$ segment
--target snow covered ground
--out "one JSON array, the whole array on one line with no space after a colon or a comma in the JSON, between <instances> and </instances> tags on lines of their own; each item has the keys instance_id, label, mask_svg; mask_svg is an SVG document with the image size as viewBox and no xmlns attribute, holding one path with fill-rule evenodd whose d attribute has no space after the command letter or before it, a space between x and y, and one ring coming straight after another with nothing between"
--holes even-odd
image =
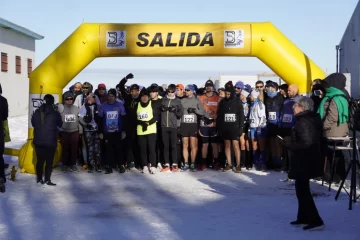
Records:
<instances>
[{"instance_id":1,"label":"snow covered ground","mask_svg":"<svg viewBox=\"0 0 360 240\"><path fill-rule=\"evenodd\" d=\"M337 188L328 193L327 187L312 182L312 189L316 196L315 200L326 227L322 232L305 232L300 228L290 226L289 222L296 219L297 203L294 188L294 182L286 183L279 181L287 176L281 173L258 174L252 171L237 174L232 172L222 173L209 170L195 173L158 173L154 175L144 175L140 173L131 173L106 175L98 173L89 174L85 172L64 173L55 168L52 179L58 186L51 188L36 188L34 175L18 173L16 182L8 181L6 193L0 195L0 239L12 239L16 240L27 239L60 239L64 240L89 239L191 239L251 239L302 240L337 239L360 240L360 205L355 203L352 211L348 211L348 197L344 193L336 202L334 198ZM19 148L27 139L27 117L17 117L9 120L12 142L5 146ZM6 157L6 162L17 165L17 158Z\"/></svg>"}]
</instances>

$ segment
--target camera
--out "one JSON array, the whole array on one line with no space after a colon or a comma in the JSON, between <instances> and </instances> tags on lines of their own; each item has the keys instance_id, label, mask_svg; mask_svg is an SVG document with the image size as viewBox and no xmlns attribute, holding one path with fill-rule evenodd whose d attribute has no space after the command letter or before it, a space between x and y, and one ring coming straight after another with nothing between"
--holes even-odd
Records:
<instances>
[{"instance_id":1,"label":"camera","mask_svg":"<svg viewBox=\"0 0 360 240\"><path fill-rule=\"evenodd\" d=\"M321 90L314 90L313 94L314 92L314 96L319 96L323 93L322 92Z\"/></svg>"}]
</instances>

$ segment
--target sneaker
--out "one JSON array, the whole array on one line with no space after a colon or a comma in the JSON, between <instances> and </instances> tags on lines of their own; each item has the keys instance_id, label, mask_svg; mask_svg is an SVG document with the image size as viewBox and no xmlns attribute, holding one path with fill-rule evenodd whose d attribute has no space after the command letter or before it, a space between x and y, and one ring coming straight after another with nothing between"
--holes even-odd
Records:
<instances>
[{"instance_id":1,"label":"sneaker","mask_svg":"<svg viewBox=\"0 0 360 240\"><path fill-rule=\"evenodd\" d=\"M111 167L106 167L105 170L105 174L109 174L113 173L113 171Z\"/></svg>"},{"instance_id":2,"label":"sneaker","mask_svg":"<svg viewBox=\"0 0 360 240\"><path fill-rule=\"evenodd\" d=\"M155 167L151 167L150 170L150 174L155 174L157 170L157 168Z\"/></svg>"},{"instance_id":3,"label":"sneaker","mask_svg":"<svg viewBox=\"0 0 360 240\"><path fill-rule=\"evenodd\" d=\"M324 229L325 226L323 222L319 223L313 224L309 224L303 227L303 230L313 231L320 230Z\"/></svg>"},{"instance_id":4,"label":"sneaker","mask_svg":"<svg viewBox=\"0 0 360 240\"><path fill-rule=\"evenodd\" d=\"M178 164L173 164L172 167L172 172L178 172L179 170L178 166L176 165Z\"/></svg>"},{"instance_id":5,"label":"sneaker","mask_svg":"<svg viewBox=\"0 0 360 240\"><path fill-rule=\"evenodd\" d=\"M159 162L157 165L157 169L161 170L163 168L161 163Z\"/></svg>"},{"instance_id":6,"label":"sneaker","mask_svg":"<svg viewBox=\"0 0 360 240\"><path fill-rule=\"evenodd\" d=\"M228 171L232 169L232 166L227 164L225 168L222 170L227 171Z\"/></svg>"},{"instance_id":7,"label":"sneaker","mask_svg":"<svg viewBox=\"0 0 360 240\"><path fill-rule=\"evenodd\" d=\"M140 171L143 173L149 173L149 168L147 166L143 167L144 168Z\"/></svg>"},{"instance_id":8,"label":"sneaker","mask_svg":"<svg viewBox=\"0 0 360 240\"><path fill-rule=\"evenodd\" d=\"M88 169L88 165L87 164L83 164L85 165L82 165L82 170L85 171Z\"/></svg>"},{"instance_id":9,"label":"sneaker","mask_svg":"<svg viewBox=\"0 0 360 240\"><path fill-rule=\"evenodd\" d=\"M197 170L195 166L196 165L192 163L190 166L190 171L194 172L198 171Z\"/></svg>"},{"instance_id":10,"label":"sneaker","mask_svg":"<svg viewBox=\"0 0 360 240\"><path fill-rule=\"evenodd\" d=\"M236 165L235 171L236 173L240 173L241 171L241 167L239 164L237 167Z\"/></svg>"},{"instance_id":11,"label":"sneaker","mask_svg":"<svg viewBox=\"0 0 360 240\"><path fill-rule=\"evenodd\" d=\"M48 181L44 183L48 186L56 186L56 184L50 181Z\"/></svg>"},{"instance_id":12,"label":"sneaker","mask_svg":"<svg viewBox=\"0 0 360 240\"><path fill-rule=\"evenodd\" d=\"M218 171L221 170L220 164L218 163L214 163L213 166L214 166L214 170Z\"/></svg>"},{"instance_id":13,"label":"sneaker","mask_svg":"<svg viewBox=\"0 0 360 240\"><path fill-rule=\"evenodd\" d=\"M169 172L170 170L170 168L168 164L166 164L161 170L161 172Z\"/></svg>"},{"instance_id":14,"label":"sneaker","mask_svg":"<svg viewBox=\"0 0 360 240\"><path fill-rule=\"evenodd\" d=\"M307 225L307 223L297 220L295 221L290 222L291 225L294 226L302 226Z\"/></svg>"},{"instance_id":15,"label":"sneaker","mask_svg":"<svg viewBox=\"0 0 360 240\"><path fill-rule=\"evenodd\" d=\"M206 164L201 164L198 168L197 170L199 171L203 171L207 169L207 168Z\"/></svg>"},{"instance_id":16,"label":"sneaker","mask_svg":"<svg viewBox=\"0 0 360 240\"><path fill-rule=\"evenodd\" d=\"M78 170L76 166L77 165L72 165L74 166L69 167L70 171L75 172L79 171Z\"/></svg>"},{"instance_id":17,"label":"sneaker","mask_svg":"<svg viewBox=\"0 0 360 240\"><path fill-rule=\"evenodd\" d=\"M129 167L129 169L131 169L135 168L135 163L134 162L130 162Z\"/></svg>"},{"instance_id":18,"label":"sneaker","mask_svg":"<svg viewBox=\"0 0 360 240\"><path fill-rule=\"evenodd\" d=\"M181 172L185 172L189 170L190 168L188 164L186 164L181 168Z\"/></svg>"},{"instance_id":19,"label":"sneaker","mask_svg":"<svg viewBox=\"0 0 360 240\"><path fill-rule=\"evenodd\" d=\"M6 189L5 184L5 183L4 179L0 179L0 192L3 193L4 193Z\"/></svg>"},{"instance_id":20,"label":"sneaker","mask_svg":"<svg viewBox=\"0 0 360 240\"><path fill-rule=\"evenodd\" d=\"M121 173L125 173L126 170L124 165L121 165L119 168L119 172Z\"/></svg>"}]
</instances>

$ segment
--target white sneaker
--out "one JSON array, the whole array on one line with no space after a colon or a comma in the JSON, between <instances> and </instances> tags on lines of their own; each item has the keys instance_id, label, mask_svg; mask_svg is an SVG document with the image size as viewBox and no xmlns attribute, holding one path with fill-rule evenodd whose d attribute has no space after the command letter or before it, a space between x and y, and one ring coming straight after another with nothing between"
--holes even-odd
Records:
<instances>
[{"instance_id":1,"label":"white sneaker","mask_svg":"<svg viewBox=\"0 0 360 240\"><path fill-rule=\"evenodd\" d=\"M145 166L145 168L144 166L141 172L144 173L149 173L149 167Z\"/></svg>"},{"instance_id":2,"label":"white sneaker","mask_svg":"<svg viewBox=\"0 0 360 240\"><path fill-rule=\"evenodd\" d=\"M157 169L155 167L151 167L150 169L150 173L153 174L155 174Z\"/></svg>"},{"instance_id":3,"label":"white sneaker","mask_svg":"<svg viewBox=\"0 0 360 240\"><path fill-rule=\"evenodd\" d=\"M157 167L160 171L162 168L162 166L160 162L159 162L157 166Z\"/></svg>"}]
</instances>

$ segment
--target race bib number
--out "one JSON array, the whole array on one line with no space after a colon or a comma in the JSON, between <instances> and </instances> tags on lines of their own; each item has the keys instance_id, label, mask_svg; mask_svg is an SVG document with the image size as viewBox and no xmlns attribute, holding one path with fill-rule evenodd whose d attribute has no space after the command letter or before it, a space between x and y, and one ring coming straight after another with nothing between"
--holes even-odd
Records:
<instances>
[{"instance_id":1,"label":"race bib number","mask_svg":"<svg viewBox=\"0 0 360 240\"><path fill-rule=\"evenodd\" d=\"M288 123L292 123L292 118L294 117L290 114L284 114L283 117L282 122Z\"/></svg>"},{"instance_id":2,"label":"race bib number","mask_svg":"<svg viewBox=\"0 0 360 240\"><path fill-rule=\"evenodd\" d=\"M138 115L138 119L141 120L149 118L148 117L148 112L139 112Z\"/></svg>"},{"instance_id":3,"label":"race bib number","mask_svg":"<svg viewBox=\"0 0 360 240\"><path fill-rule=\"evenodd\" d=\"M118 112L116 111L110 111L106 113L108 115L106 115L108 120L114 120L118 119Z\"/></svg>"},{"instance_id":4,"label":"race bib number","mask_svg":"<svg viewBox=\"0 0 360 240\"><path fill-rule=\"evenodd\" d=\"M65 119L64 119L66 123L72 123L76 122L76 119L74 114L65 114Z\"/></svg>"},{"instance_id":5,"label":"race bib number","mask_svg":"<svg viewBox=\"0 0 360 240\"><path fill-rule=\"evenodd\" d=\"M184 123L194 123L195 121L195 116L193 115L184 115Z\"/></svg>"},{"instance_id":6,"label":"race bib number","mask_svg":"<svg viewBox=\"0 0 360 240\"><path fill-rule=\"evenodd\" d=\"M225 114L225 122L236 122L236 115L234 114Z\"/></svg>"},{"instance_id":7,"label":"race bib number","mask_svg":"<svg viewBox=\"0 0 360 240\"><path fill-rule=\"evenodd\" d=\"M269 112L269 117L268 115L269 120L276 120L276 112Z\"/></svg>"}]
</instances>

